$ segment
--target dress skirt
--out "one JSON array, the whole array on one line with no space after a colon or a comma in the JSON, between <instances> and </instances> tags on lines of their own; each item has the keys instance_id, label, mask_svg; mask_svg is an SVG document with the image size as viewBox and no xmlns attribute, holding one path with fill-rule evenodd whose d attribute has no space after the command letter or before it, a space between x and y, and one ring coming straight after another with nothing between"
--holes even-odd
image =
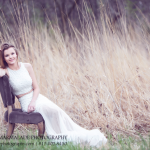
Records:
<instances>
[{"instance_id":1,"label":"dress skirt","mask_svg":"<svg viewBox=\"0 0 150 150\"><path fill-rule=\"evenodd\" d=\"M45 121L45 129L48 137L49 136L55 135L54 136L62 135L67 136L67 141L71 141L78 144L79 143L89 143L91 147L92 146L101 146L101 145L106 143L107 141L103 133L101 133L98 129L88 130L81 127L74 122L63 110L50 100L41 94L39 94L37 100L36 99L36 104L34 112L39 112L43 117ZM33 95L33 90L31 93L27 94L22 97L18 99L21 105L22 110L23 112L27 112L29 103L32 99Z\"/></svg>"}]
</instances>

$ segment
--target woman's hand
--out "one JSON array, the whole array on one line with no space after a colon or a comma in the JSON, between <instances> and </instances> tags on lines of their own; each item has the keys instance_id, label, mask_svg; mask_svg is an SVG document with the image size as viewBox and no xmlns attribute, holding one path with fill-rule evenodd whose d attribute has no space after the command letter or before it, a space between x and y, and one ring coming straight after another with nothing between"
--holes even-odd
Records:
<instances>
[{"instance_id":1,"label":"woman's hand","mask_svg":"<svg viewBox=\"0 0 150 150\"><path fill-rule=\"evenodd\" d=\"M28 107L28 112L31 112L35 110L35 107L36 103L37 102L31 101Z\"/></svg>"},{"instance_id":2,"label":"woman's hand","mask_svg":"<svg viewBox=\"0 0 150 150\"><path fill-rule=\"evenodd\" d=\"M0 77L4 76L6 73L6 69L4 69L0 68Z\"/></svg>"}]
</instances>

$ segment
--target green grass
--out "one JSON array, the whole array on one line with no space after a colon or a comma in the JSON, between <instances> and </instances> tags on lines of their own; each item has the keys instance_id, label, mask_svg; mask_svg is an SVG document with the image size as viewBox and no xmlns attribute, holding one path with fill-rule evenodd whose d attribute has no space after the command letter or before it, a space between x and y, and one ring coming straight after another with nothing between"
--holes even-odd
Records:
<instances>
[{"instance_id":1,"label":"green grass","mask_svg":"<svg viewBox=\"0 0 150 150\"><path fill-rule=\"evenodd\" d=\"M60 142L55 143L57 144L52 144L52 142L47 140L30 139L26 140L20 139L21 140L16 140L10 139L12 140L4 140L2 141L1 139L0 143L5 143L1 145L0 146L0 150L18 150L22 149L39 150L37 149L42 150L40 149L45 150L49 150L47 149L54 150L84 150L82 149L87 150L91 150L92 148L93 147L81 146L80 144L76 145L78 144L74 144L71 142L69 142L65 145L59 145ZM11 145L5 145L9 143Z\"/></svg>"},{"instance_id":2,"label":"green grass","mask_svg":"<svg viewBox=\"0 0 150 150\"><path fill-rule=\"evenodd\" d=\"M105 150L105 149L114 150L149 150L150 148L150 136L144 137L140 135L138 136L140 137L135 138L130 136L125 138L123 135L118 135L115 140L112 136L108 136L108 148L101 148Z\"/></svg>"},{"instance_id":3,"label":"green grass","mask_svg":"<svg viewBox=\"0 0 150 150\"><path fill-rule=\"evenodd\" d=\"M25 150L29 150L27 149L34 150L74 150L100 150L98 149L105 150L149 150L150 148L150 136L148 136L145 138L143 138L140 134L138 138L129 137L125 137L122 135L117 135L115 139L111 134L106 135L108 139L108 143L104 146L99 147L101 148L91 147L87 145L78 144L74 144L71 142L65 143L64 145L60 145L59 146L60 142L55 143L57 144L50 143L53 142L49 139L34 139L29 136L30 138L21 139L18 135L18 138L16 139L13 138L9 140L7 139L1 139L0 142L0 150L21 150L19 149Z\"/></svg>"}]
</instances>

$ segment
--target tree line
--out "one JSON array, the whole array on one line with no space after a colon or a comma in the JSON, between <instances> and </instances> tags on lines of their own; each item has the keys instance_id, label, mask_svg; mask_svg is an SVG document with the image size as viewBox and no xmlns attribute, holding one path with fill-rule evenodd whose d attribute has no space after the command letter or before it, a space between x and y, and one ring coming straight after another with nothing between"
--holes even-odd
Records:
<instances>
[{"instance_id":1,"label":"tree line","mask_svg":"<svg viewBox=\"0 0 150 150\"><path fill-rule=\"evenodd\" d=\"M83 22L88 20L87 15L96 20L96 21L101 19L100 18L101 14L105 11L108 15L112 24L113 24L118 21L119 18L123 15L127 15L131 18L135 20L136 20L136 15L138 11L139 10L140 10L149 17L150 8L148 7L150 3L150 1L148 0L93 0L37 0L15 0L17 1L9 0L1 0L0 3L0 22L1 20L0 28L1 30L3 21L6 20L9 25L13 27L21 21L24 22L24 20L28 19L32 22L39 22L46 26L49 26L49 22L53 25L58 24L63 34L67 31L69 32L69 27L70 23L75 27L79 29L83 28Z\"/></svg>"}]
</instances>

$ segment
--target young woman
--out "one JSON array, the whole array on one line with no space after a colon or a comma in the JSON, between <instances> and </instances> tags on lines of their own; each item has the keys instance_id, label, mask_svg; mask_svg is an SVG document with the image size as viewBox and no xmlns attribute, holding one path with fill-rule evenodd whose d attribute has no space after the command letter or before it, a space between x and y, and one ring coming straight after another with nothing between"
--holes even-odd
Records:
<instances>
[{"instance_id":1,"label":"young woman","mask_svg":"<svg viewBox=\"0 0 150 150\"><path fill-rule=\"evenodd\" d=\"M9 78L9 82L13 90L13 93L18 99L21 104L22 111L27 112L39 112L43 117L45 121L45 124L46 132L48 136L57 135L67 135L67 139L68 141L79 142L87 142L92 146L98 146L107 142L107 140L105 137L98 129L88 130L85 129L76 124L65 112L54 103L50 100L41 94L38 92L40 92L33 69L31 65L32 64L26 63L18 62L18 52L15 46L11 44L7 43L5 43L1 45L0 56L1 57L0 62L1 67L0 70L0 77L4 76L6 74Z\"/></svg>"}]
</instances>

